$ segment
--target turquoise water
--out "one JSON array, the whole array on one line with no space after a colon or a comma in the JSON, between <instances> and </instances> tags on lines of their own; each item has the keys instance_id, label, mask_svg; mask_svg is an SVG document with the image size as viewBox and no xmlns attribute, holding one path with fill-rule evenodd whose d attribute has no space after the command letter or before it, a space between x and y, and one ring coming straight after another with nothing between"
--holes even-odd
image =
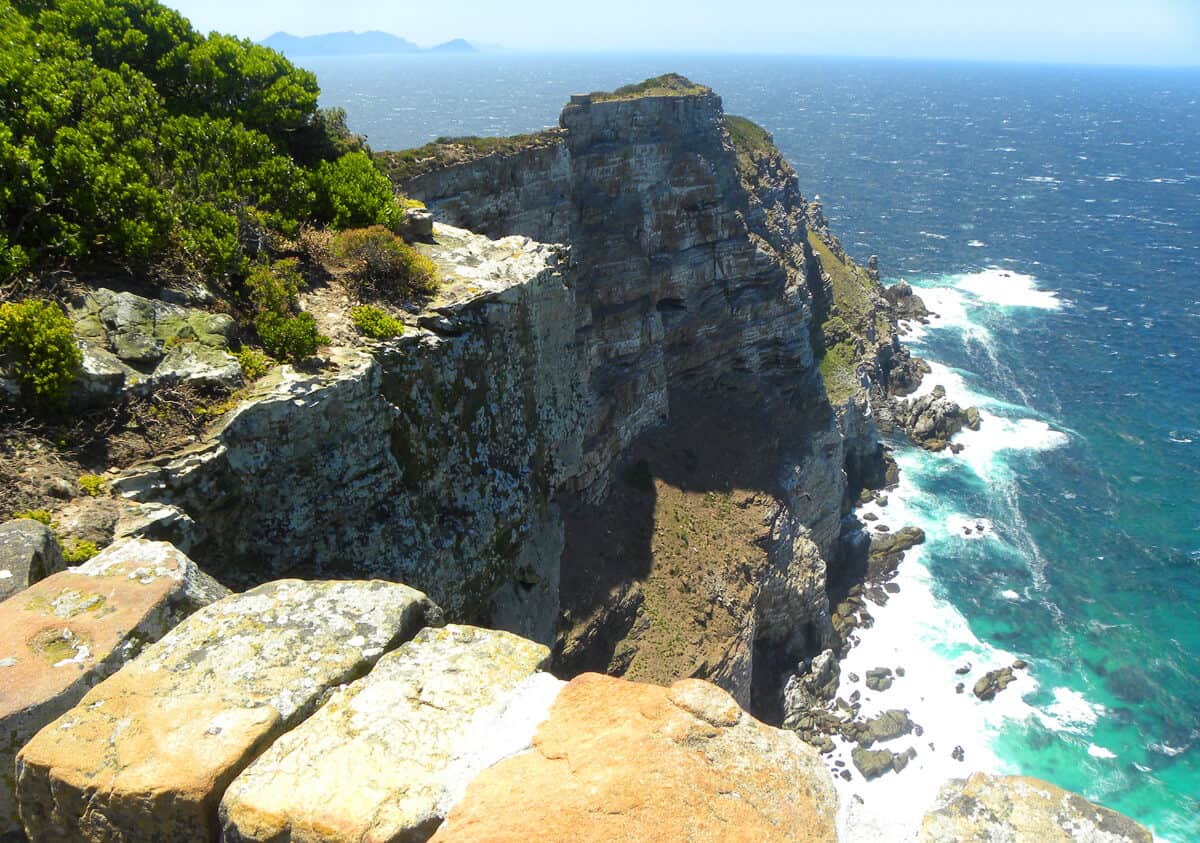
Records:
<instances>
[{"instance_id":1,"label":"turquoise water","mask_svg":"<svg viewBox=\"0 0 1200 843\"><path fill-rule=\"evenodd\" d=\"M1042 777L1126 812L1172 841L1200 840L1200 248L1200 80L1199 72L680 56L568 57L477 56L313 61L328 103L347 106L352 127L367 132L375 148L408 147L442 134L506 134L553 125L567 92L600 89L674 69L716 88L730 110L766 125L795 167L806 195L818 194L849 251L861 258L878 252L884 276L919 286L942 318L912 341L940 365L935 378L987 411L984 426L960 458L924 455L897 443L906 486L892 510L929 527L930 543L906 565L901 596L880 613L905 634L910 670L913 717L959 729L971 762ZM954 694L952 665L966 658L998 667L1004 655L1026 658L1032 670L991 704ZM947 747L939 744L927 758L945 760Z\"/></svg>"}]
</instances>

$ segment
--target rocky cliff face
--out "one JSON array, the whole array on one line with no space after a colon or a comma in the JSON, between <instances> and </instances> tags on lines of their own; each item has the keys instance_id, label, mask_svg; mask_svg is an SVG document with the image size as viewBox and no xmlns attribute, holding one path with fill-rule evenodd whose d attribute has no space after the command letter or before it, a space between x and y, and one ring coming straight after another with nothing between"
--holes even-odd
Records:
<instances>
[{"instance_id":1,"label":"rocky cliff face","mask_svg":"<svg viewBox=\"0 0 1200 843\"><path fill-rule=\"evenodd\" d=\"M450 283L419 321L423 330L389 343L332 351L319 371L282 370L262 385L205 442L124 475L113 487L143 507L122 532L171 539L232 585L244 586L282 575L377 576L411 583L430 594L453 619L489 623L554 644L559 671L600 670L664 683L684 676L708 677L768 716L777 716L780 689L801 659L836 645L826 592L829 569L839 563L844 512L861 484L882 476L881 450L867 400L869 375L831 406L817 360L825 352L817 318L827 281L794 175L770 142L730 129L719 98L703 89L683 95L571 100L553 142L429 171L404 185L445 223L469 226L494 241L440 224L429 251ZM565 243L566 253L524 238Z\"/></svg>"}]
</instances>

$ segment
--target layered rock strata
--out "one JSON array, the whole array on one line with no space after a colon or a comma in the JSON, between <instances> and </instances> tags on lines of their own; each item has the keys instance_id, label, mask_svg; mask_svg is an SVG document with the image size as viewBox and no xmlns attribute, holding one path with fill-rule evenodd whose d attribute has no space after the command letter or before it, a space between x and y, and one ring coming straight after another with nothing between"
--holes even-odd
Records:
<instances>
[{"instance_id":1,"label":"layered rock strata","mask_svg":"<svg viewBox=\"0 0 1200 843\"><path fill-rule=\"evenodd\" d=\"M148 648L136 660L86 694L76 707L43 729L21 751L15 764L21 820L30 839L191 841L217 838L217 806L227 785L277 737L311 714L330 688L361 676L387 651L412 636L436 610L426 596L406 586L380 582L306 582L285 579L207 605Z\"/></svg>"},{"instance_id":2,"label":"layered rock strata","mask_svg":"<svg viewBox=\"0 0 1200 843\"><path fill-rule=\"evenodd\" d=\"M16 752L46 725L78 703L85 693L175 626L182 618L229 593L198 570L192 561L168 544L128 539L114 544L83 565L50 576L0 604L0 835L20 832L13 771Z\"/></svg>"}]
</instances>

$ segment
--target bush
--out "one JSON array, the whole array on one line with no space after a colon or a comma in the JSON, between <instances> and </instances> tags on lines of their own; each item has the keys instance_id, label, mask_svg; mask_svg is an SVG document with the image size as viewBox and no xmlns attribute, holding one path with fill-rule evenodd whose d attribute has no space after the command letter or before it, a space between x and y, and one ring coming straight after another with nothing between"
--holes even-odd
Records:
<instances>
[{"instance_id":1,"label":"bush","mask_svg":"<svg viewBox=\"0 0 1200 843\"><path fill-rule=\"evenodd\" d=\"M395 229L402 217L402 211L395 199L391 182L375 165L369 155L363 152L351 152L333 161L322 162L311 175L310 182L315 198L315 213L338 229L378 224Z\"/></svg>"},{"instance_id":2,"label":"bush","mask_svg":"<svg viewBox=\"0 0 1200 843\"><path fill-rule=\"evenodd\" d=\"M304 312L291 316L272 312L260 313L255 322L255 326L264 347L271 356L282 361L298 362L312 355L320 345L330 343L329 338L320 334L314 318L310 313Z\"/></svg>"},{"instance_id":3,"label":"bush","mask_svg":"<svg viewBox=\"0 0 1200 843\"><path fill-rule=\"evenodd\" d=\"M14 519L24 519L33 520L49 527L52 523L52 517L50 512L45 510L24 510L14 514Z\"/></svg>"},{"instance_id":4,"label":"bush","mask_svg":"<svg viewBox=\"0 0 1200 843\"><path fill-rule=\"evenodd\" d=\"M347 268L346 278L353 288L368 287L381 293L426 294L433 292L437 286L437 270L433 261L421 254L383 226L372 226L367 228L346 230L335 236L332 246L333 255Z\"/></svg>"},{"instance_id":5,"label":"bush","mask_svg":"<svg viewBox=\"0 0 1200 843\"><path fill-rule=\"evenodd\" d=\"M263 263L255 265L244 283L244 288L255 310L261 313L271 313L285 315L298 308L298 293L305 285L304 280L298 269L298 262L294 259L282 259L271 264Z\"/></svg>"},{"instance_id":6,"label":"bush","mask_svg":"<svg viewBox=\"0 0 1200 843\"><path fill-rule=\"evenodd\" d=\"M87 495L91 497L95 497L99 496L107 491L107 484L102 476L93 474L83 474L78 479L78 484L81 490Z\"/></svg>"},{"instance_id":7,"label":"bush","mask_svg":"<svg viewBox=\"0 0 1200 843\"><path fill-rule=\"evenodd\" d=\"M270 359L263 353L248 347L244 347L234 354L242 370L246 381L254 381L266 375L272 367Z\"/></svg>"},{"instance_id":8,"label":"bush","mask_svg":"<svg viewBox=\"0 0 1200 843\"><path fill-rule=\"evenodd\" d=\"M80 370L82 355L76 343L71 322L56 303L40 299L31 299L21 302L0 303L0 350L10 358L24 395L42 403L58 403L65 397L67 388Z\"/></svg>"},{"instance_id":9,"label":"bush","mask_svg":"<svg viewBox=\"0 0 1200 843\"><path fill-rule=\"evenodd\" d=\"M99 553L99 548L94 542L85 540L72 540L62 544L62 557L65 563L72 566L81 564L91 559Z\"/></svg>"},{"instance_id":10,"label":"bush","mask_svg":"<svg viewBox=\"0 0 1200 843\"><path fill-rule=\"evenodd\" d=\"M365 336L376 339L386 339L402 335L404 330L404 324L401 320L390 315L380 307L368 305L353 307L350 312L351 319L357 330Z\"/></svg>"}]
</instances>

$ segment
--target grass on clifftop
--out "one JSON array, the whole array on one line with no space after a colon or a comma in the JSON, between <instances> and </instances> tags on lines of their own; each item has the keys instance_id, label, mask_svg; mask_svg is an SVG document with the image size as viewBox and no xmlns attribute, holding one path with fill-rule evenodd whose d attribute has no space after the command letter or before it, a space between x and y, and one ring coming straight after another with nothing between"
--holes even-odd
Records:
<instances>
[{"instance_id":1,"label":"grass on clifftop","mask_svg":"<svg viewBox=\"0 0 1200 843\"><path fill-rule=\"evenodd\" d=\"M779 153L769 132L747 118L733 115L725 115L724 124L734 146L738 170L745 177L753 177L757 172L756 160Z\"/></svg>"},{"instance_id":2,"label":"grass on clifftop","mask_svg":"<svg viewBox=\"0 0 1200 843\"><path fill-rule=\"evenodd\" d=\"M593 92L590 96L594 102L634 99L648 97L675 96L699 96L713 93L710 88L693 82L680 74L670 73L651 78L639 83L622 86L611 92Z\"/></svg>"},{"instance_id":3,"label":"grass on clifftop","mask_svg":"<svg viewBox=\"0 0 1200 843\"><path fill-rule=\"evenodd\" d=\"M376 154L376 161L393 182L398 185L425 173L468 162L494 154L509 155L532 149L549 146L558 142L561 136L561 130L551 129L540 132L503 137L441 137L421 147L397 151L385 151Z\"/></svg>"}]
</instances>

